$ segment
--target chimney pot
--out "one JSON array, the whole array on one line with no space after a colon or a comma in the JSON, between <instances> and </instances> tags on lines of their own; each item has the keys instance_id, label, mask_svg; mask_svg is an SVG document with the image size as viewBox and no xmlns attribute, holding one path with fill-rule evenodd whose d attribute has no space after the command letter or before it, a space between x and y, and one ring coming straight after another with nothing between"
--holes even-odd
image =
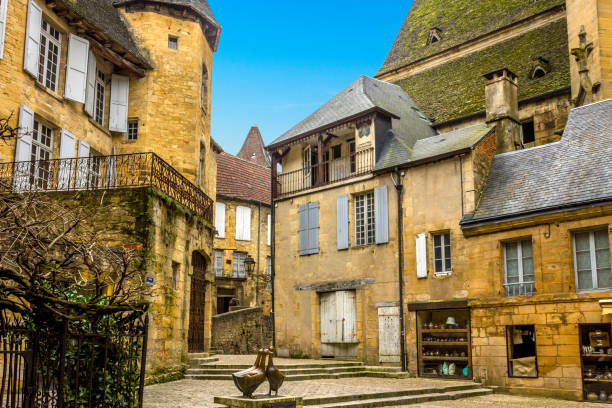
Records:
<instances>
[{"instance_id":1,"label":"chimney pot","mask_svg":"<svg viewBox=\"0 0 612 408\"><path fill-rule=\"evenodd\" d=\"M504 153L522 148L522 144L520 140L520 126L518 108L518 76L507 68L503 68L484 75L485 79L486 119L487 123L495 123L496 127L497 153Z\"/></svg>"}]
</instances>

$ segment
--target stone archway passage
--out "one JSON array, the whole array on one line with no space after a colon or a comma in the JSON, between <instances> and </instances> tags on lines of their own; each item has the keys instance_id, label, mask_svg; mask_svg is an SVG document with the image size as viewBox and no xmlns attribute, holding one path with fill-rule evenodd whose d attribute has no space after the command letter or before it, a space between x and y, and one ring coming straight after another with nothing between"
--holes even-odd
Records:
<instances>
[{"instance_id":1,"label":"stone archway passage","mask_svg":"<svg viewBox=\"0 0 612 408\"><path fill-rule=\"evenodd\" d=\"M188 350L190 353L199 352L204 352L204 336L205 314L205 300L206 282L205 278L206 270L206 260L201 254L194 252L192 256L192 264L193 272L191 282L190 311L189 318L188 345Z\"/></svg>"}]
</instances>

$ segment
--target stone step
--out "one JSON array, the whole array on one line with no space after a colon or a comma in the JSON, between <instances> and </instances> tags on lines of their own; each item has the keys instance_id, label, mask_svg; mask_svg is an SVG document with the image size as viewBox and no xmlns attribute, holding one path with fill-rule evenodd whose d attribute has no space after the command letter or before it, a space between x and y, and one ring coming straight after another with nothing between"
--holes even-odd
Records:
<instances>
[{"instance_id":1,"label":"stone step","mask_svg":"<svg viewBox=\"0 0 612 408\"><path fill-rule=\"evenodd\" d=\"M276 367L282 370L291 369L320 368L352 367L360 366L365 367L362 362L356 362L344 361L342 362L318 363L294 364L275 364ZM206 363L200 368L215 369L234 369L238 370L245 369L252 367L252 364L210 364Z\"/></svg>"},{"instance_id":2,"label":"stone step","mask_svg":"<svg viewBox=\"0 0 612 408\"><path fill-rule=\"evenodd\" d=\"M204 358L209 357L210 357L210 353L206 352L203 352L199 353L188 353L188 359Z\"/></svg>"},{"instance_id":3,"label":"stone step","mask_svg":"<svg viewBox=\"0 0 612 408\"><path fill-rule=\"evenodd\" d=\"M429 394L459 391L473 390L481 387L481 384L471 383L463 383L440 387L431 387L377 392L357 394L352 394L324 397L304 398L304 405L318 405L359 400L377 399L386 398L393 398L423 394Z\"/></svg>"},{"instance_id":4,"label":"stone step","mask_svg":"<svg viewBox=\"0 0 612 408\"><path fill-rule=\"evenodd\" d=\"M353 367L344 367L322 368L310 368L288 369L283 369L282 372L288 376L300 374L319 374L343 372L347 372L366 371L365 367L359 366ZM236 369L211 369L204 365L196 367L190 368L187 373L190 374L231 374L237 371ZM388 372L394 372L393 370Z\"/></svg>"},{"instance_id":5,"label":"stone step","mask_svg":"<svg viewBox=\"0 0 612 408\"><path fill-rule=\"evenodd\" d=\"M204 364L208 364L211 363L216 362L220 359L217 357L199 357L195 358L190 358L189 361L189 366L192 368L197 368Z\"/></svg>"},{"instance_id":6,"label":"stone step","mask_svg":"<svg viewBox=\"0 0 612 408\"><path fill-rule=\"evenodd\" d=\"M493 392L491 389L481 388L445 392L421 393L412 395L387 397L363 399L355 399L348 401L327 403L316 405L307 403L305 399L304 404L314 408L350 408L361 407L365 408L374 407L385 407L406 405L429 402L436 401L447 401L490 394Z\"/></svg>"},{"instance_id":7,"label":"stone step","mask_svg":"<svg viewBox=\"0 0 612 408\"><path fill-rule=\"evenodd\" d=\"M389 378L407 378L409 373L393 372L371 371L357 371L353 372L324 373L312 374L304 374L288 375L284 381L302 381L320 379L336 379L341 378L364 377ZM200 374L188 372L184 379L199 380L231 380L232 378L230 373L224 374Z\"/></svg>"}]
</instances>

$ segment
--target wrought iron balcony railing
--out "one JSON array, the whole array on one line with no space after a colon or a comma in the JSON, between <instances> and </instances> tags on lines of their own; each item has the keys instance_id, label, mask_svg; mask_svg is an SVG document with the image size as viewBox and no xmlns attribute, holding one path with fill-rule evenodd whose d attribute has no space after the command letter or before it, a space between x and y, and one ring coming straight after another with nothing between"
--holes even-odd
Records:
<instances>
[{"instance_id":1,"label":"wrought iron balcony railing","mask_svg":"<svg viewBox=\"0 0 612 408\"><path fill-rule=\"evenodd\" d=\"M348 156L322 162L320 165L315 164L304 168L279 174L276 189L276 197L280 197L286 195L330 184L369 173L373 168L375 163L374 154L374 149L371 148L353 153Z\"/></svg>"},{"instance_id":2,"label":"wrought iron balcony railing","mask_svg":"<svg viewBox=\"0 0 612 408\"><path fill-rule=\"evenodd\" d=\"M136 153L132 154L61 159L0 163L0 191L9 192L20 192L41 191L45 192L60 191L98 190L144 187L155 187L195 213L212 223L213 200L166 162L154 153Z\"/></svg>"},{"instance_id":3,"label":"wrought iron balcony railing","mask_svg":"<svg viewBox=\"0 0 612 408\"><path fill-rule=\"evenodd\" d=\"M513 283L504 284L507 297L524 296L533 296L536 292L535 288L535 284L532 280L531 282Z\"/></svg>"}]
</instances>

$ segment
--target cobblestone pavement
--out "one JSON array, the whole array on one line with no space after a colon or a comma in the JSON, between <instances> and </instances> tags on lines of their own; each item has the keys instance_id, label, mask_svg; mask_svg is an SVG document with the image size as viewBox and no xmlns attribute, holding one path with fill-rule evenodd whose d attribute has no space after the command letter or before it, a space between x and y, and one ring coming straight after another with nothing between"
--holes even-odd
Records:
<instances>
[{"instance_id":1,"label":"cobblestone pavement","mask_svg":"<svg viewBox=\"0 0 612 408\"><path fill-rule=\"evenodd\" d=\"M237 395L238 393L232 381L213 381L184 380L175 382L145 387L144 408L199 408L222 407L213 403L214 395ZM324 396L383 391L394 389L420 388L445 385L449 385L449 381L410 378L406 379L353 378L339 379L315 380L301 382L289 382L284 384L282 390L284 394L302 396ZM541 398L536 398L497 394L460 400L435 402L420 404L408 405L405 407L418 408L566 408L601 408L601 404L575 402ZM258 389L257 393L268 392L265 384Z\"/></svg>"}]
</instances>

